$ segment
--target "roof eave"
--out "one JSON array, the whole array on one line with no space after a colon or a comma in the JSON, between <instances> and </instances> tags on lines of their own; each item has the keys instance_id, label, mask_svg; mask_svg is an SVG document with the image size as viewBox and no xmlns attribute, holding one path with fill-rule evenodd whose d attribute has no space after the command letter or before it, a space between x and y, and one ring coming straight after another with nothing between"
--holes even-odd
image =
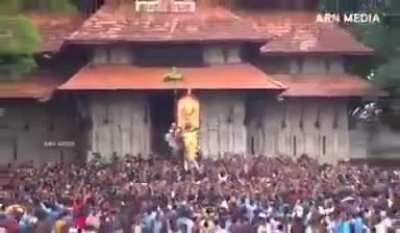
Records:
<instances>
[{"instance_id":1,"label":"roof eave","mask_svg":"<svg viewBox=\"0 0 400 233\"><path fill-rule=\"evenodd\" d=\"M374 50L356 51L338 51L326 50L323 50L319 51L261 51L262 56L282 56L303 55L308 55L306 56L315 55L336 55L357 56L372 56L375 54Z\"/></svg>"},{"instance_id":2,"label":"roof eave","mask_svg":"<svg viewBox=\"0 0 400 233\"><path fill-rule=\"evenodd\" d=\"M370 93L360 93L356 94L352 93L344 94L346 93L321 93L317 94L307 93L306 94L300 93L287 93L283 92L282 95L283 97L302 98L316 98L314 97L321 98L351 98L372 97L376 97L381 98L390 96L389 95L389 93L385 91L381 90L375 90L377 91L373 91Z\"/></svg>"},{"instance_id":3,"label":"roof eave","mask_svg":"<svg viewBox=\"0 0 400 233\"><path fill-rule=\"evenodd\" d=\"M264 43L268 40L265 38L221 38L199 39L188 39L158 38L152 39L142 39L132 40L110 39L67 39L64 44L85 45L105 45L122 43L143 44L155 44L159 43L170 44L194 44L192 43L201 44L224 43Z\"/></svg>"},{"instance_id":4,"label":"roof eave","mask_svg":"<svg viewBox=\"0 0 400 233\"><path fill-rule=\"evenodd\" d=\"M53 97L55 93L56 90L55 90L50 93L48 93L41 95L36 95L22 94L4 95L0 95L0 100L31 100L39 102L46 102L50 101Z\"/></svg>"}]
</instances>

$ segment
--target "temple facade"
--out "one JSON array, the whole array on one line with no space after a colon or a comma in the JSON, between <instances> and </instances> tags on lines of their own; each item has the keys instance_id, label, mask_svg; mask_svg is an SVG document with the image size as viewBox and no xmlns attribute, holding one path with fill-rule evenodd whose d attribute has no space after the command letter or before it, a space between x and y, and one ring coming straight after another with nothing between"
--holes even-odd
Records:
<instances>
[{"instance_id":1,"label":"temple facade","mask_svg":"<svg viewBox=\"0 0 400 233\"><path fill-rule=\"evenodd\" d=\"M105 158L130 154L147 158L168 153L168 147L163 138L170 124L178 119L177 102L189 92L198 100L201 150L204 157L215 158L240 154L274 156L286 155L297 157L306 154L323 162L333 163L340 160L369 157L368 134L349 117L349 111L361 100L367 98L375 99L387 94L363 79L349 72L349 63L366 60L374 51L355 40L350 33L333 23L327 24L315 22L315 4L308 1L283 1L279 6L274 3L251 1L245 6L212 1L167 1L163 0L141 1L109 0L88 18L70 19L63 18L51 24L53 29L42 20L37 24L45 37L41 55L48 58L41 65L43 72L22 82L0 83L0 150L2 163L14 162L23 163L32 160L36 163L60 161L84 161L89 156L97 154ZM178 74L176 80L167 78L172 71Z\"/></svg>"}]
</instances>

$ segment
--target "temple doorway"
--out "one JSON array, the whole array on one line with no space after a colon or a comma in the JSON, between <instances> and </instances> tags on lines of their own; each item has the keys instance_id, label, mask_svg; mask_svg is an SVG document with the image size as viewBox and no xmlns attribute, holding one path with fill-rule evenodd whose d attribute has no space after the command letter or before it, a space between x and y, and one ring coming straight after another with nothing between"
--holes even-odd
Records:
<instances>
[{"instance_id":1,"label":"temple doorway","mask_svg":"<svg viewBox=\"0 0 400 233\"><path fill-rule=\"evenodd\" d=\"M171 123L175 121L175 95L173 91L159 91L161 92L156 92L150 96L150 104L152 132L152 152L157 156L163 156L169 154L169 147L167 143L164 138L169 129Z\"/></svg>"}]
</instances>

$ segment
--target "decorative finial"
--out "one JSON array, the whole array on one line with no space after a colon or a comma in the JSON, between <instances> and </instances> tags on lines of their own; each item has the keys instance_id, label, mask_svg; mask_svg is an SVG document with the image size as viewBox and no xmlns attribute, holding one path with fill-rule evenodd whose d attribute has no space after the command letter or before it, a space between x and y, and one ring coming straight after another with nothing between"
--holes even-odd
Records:
<instances>
[{"instance_id":1,"label":"decorative finial","mask_svg":"<svg viewBox=\"0 0 400 233\"><path fill-rule=\"evenodd\" d=\"M183 79L183 74L179 72L177 68L176 67L172 67L171 72L170 72L164 77L164 81L182 81Z\"/></svg>"}]
</instances>

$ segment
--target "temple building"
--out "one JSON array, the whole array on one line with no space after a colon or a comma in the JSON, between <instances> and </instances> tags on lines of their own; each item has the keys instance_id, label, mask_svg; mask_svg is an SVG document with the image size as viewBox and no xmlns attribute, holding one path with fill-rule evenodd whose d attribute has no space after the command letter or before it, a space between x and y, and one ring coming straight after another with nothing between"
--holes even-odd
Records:
<instances>
[{"instance_id":1,"label":"temple building","mask_svg":"<svg viewBox=\"0 0 400 233\"><path fill-rule=\"evenodd\" d=\"M362 78L349 72L349 65L355 61L363 61L373 54L373 50L357 41L349 32L335 24L315 22L317 1L294 0L282 1L246 1L242 4L234 4L230 1L158 0L108 0L89 17L38 19L38 25L43 35L42 51L39 55L41 71L31 78L21 81L0 83L0 150L2 163L34 161L38 164L51 161L84 161L87 156L97 154L107 158L129 154L149 157L168 153L168 147L163 137L172 122L179 120L180 114L178 102L189 94L197 101L201 150L204 157L233 156L237 154L275 156L286 155L297 157L306 154L323 162L333 163L340 160L369 157L368 135L352 121L348 113L363 98L375 99L387 94Z\"/></svg>"}]
</instances>

